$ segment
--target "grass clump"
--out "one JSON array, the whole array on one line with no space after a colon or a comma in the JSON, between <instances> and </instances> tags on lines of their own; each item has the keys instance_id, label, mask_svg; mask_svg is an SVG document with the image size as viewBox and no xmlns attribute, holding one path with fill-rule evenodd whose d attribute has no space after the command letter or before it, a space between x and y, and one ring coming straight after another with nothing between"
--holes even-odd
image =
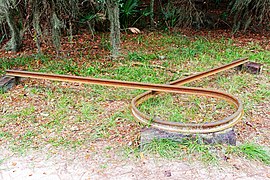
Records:
<instances>
[{"instance_id":1,"label":"grass clump","mask_svg":"<svg viewBox=\"0 0 270 180\"><path fill-rule=\"evenodd\" d=\"M140 111L147 114L152 118L157 117L166 121L178 122L187 123L205 123L205 122L221 120L223 118L228 114L232 113L234 108L229 104L223 100L215 98L210 98L201 96L180 94L168 93L166 94L163 93L149 99L142 103L139 107Z\"/></svg>"},{"instance_id":2,"label":"grass clump","mask_svg":"<svg viewBox=\"0 0 270 180\"><path fill-rule=\"evenodd\" d=\"M261 146L253 143L246 143L236 146L226 145L221 145L205 144L196 140L184 139L181 141L175 141L168 139L155 139L148 143L143 146L143 152L149 153L151 154L170 159L176 159L192 161L195 160L199 160L205 163L216 163L220 160L224 160L224 157L232 156L231 158L237 156L244 157L251 160L259 161L267 165L270 165L270 153Z\"/></svg>"},{"instance_id":3,"label":"grass clump","mask_svg":"<svg viewBox=\"0 0 270 180\"><path fill-rule=\"evenodd\" d=\"M217 154L213 153L215 148L212 146L204 144L202 144L196 141L193 141L185 139L181 142L175 141L168 139L155 139L149 143L145 144L143 147L143 151L148 153L160 155L158 156L171 159L191 160L198 159L204 162L213 163L217 161Z\"/></svg>"},{"instance_id":4,"label":"grass clump","mask_svg":"<svg viewBox=\"0 0 270 180\"><path fill-rule=\"evenodd\" d=\"M249 159L254 160L260 161L268 165L270 165L270 152L266 150L261 146L253 143L244 143L238 146L234 147L233 148L233 153L237 154L241 156L243 156Z\"/></svg>"}]
</instances>

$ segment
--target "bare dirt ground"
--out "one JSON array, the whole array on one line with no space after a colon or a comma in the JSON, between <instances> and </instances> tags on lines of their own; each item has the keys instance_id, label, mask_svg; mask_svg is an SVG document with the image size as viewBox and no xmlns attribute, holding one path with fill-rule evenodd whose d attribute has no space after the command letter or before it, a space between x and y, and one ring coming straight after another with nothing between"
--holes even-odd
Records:
<instances>
[{"instance_id":1,"label":"bare dirt ground","mask_svg":"<svg viewBox=\"0 0 270 180\"><path fill-rule=\"evenodd\" d=\"M19 179L30 180L42 179L43 180L58 180L80 179L84 180L97 179L168 179L231 179L263 180L270 179L270 167L257 162L243 159L230 159L227 161L221 162L217 165L215 164L207 165L200 162L187 162L176 160L171 160L143 155L139 158L132 157L128 157L122 154L116 153L113 149L109 150L105 150L103 146L104 142L100 142L100 144L96 144L96 152L86 151L77 151L59 150L48 154L48 150L29 152L24 156L14 154L1 147L1 152L0 159L4 159L0 166L0 179L7 180Z\"/></svg>"}]
</instances>

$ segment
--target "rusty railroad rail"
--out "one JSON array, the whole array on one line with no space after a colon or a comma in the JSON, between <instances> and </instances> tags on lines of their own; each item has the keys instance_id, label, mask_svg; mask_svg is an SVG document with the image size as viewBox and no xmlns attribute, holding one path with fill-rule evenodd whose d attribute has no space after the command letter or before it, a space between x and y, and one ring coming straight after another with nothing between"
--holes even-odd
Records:
<instances>
[{"instance_id":1,"label":"rusty railroad rail","mask_svg":"<svg viewBox=\"0 0 270 180\"><path fill-rule=\"evenodd\" d=\"M13 70L7 70L6 75L10 76L43 79L59 81L74 82L89 84L95 84L99 85L119 87L135 89L139 89L148 90L148 91L134 98L131 103L131 109L133 114L136 119L145 124L150 124L154 127L159 129L173 132L188 133L209 133L221 131L229 128L233 126L240 120L243 115L243 106L241 101L235 97L229 94L222 92L214 90L199 88L191 87L187 87L181 86L187 83L218 73L234 67L236 67L248 62L247 58L243 58L235 61L229 64L207 71L198 74L174 81L168 84L153 84L137 82L133 82L114 80L103 79L86 77L63 75L51 74L32 72ZM171 93L190 94L211 97L222 99L233 105L235 107L236 111L232 114L224 119L217 121L213 122L196 124L192 123L187 123L173 122L161 120L157 118L151 118L147 115L140 112L137 107L143 102L161 92Z\"/></svg>"}]
</instances>

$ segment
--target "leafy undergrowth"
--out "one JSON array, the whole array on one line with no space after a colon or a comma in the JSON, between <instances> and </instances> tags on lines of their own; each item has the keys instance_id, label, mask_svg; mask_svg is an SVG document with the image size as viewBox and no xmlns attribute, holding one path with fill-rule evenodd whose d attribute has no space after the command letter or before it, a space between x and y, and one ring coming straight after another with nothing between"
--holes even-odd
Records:
<instances>
[{"instance_id":1,"label":"leafy undergrowth","mask_svg":"<svg viewBox=\"0 0 270 180\"><path fill-rule=\"evenodd\" d=\"M210 77L187 84L187 86L216 89L230 93L242 99L245 109L243 120L234 127L238 133L238 139L241 143L254 142L263 146L269 146L270 112L270 99L269 38L257 35L253 36L247 36L231 37L229 33L216 31L207 34L178 32L170 33L145 33L137 35L122 34L122 56L116 60L109 60L109 49L108 34L97 35L93 38L87 34L75 36L72 42L68 41L68 37L63 39L62 48L57 54L52 47L42 45L43 54L36 54L36 49L33 42L26 40L22 51L18 53L0 51L0 74L4 74L6 69L22 69L26 70L60 74L65 74L132 81L155 83L162 84L222 65L242 57L247 57L251 60L264 64L263 74L256 75L243 71L232 69ZM58 147L91 149L89 145L99 141L109 142L117 147L127 146L136 149L139 143L140 128L144 126L136 122L129 109L130 100L144 91L140 90L133 90L92 85L92 86L74 83L54 82L43 80L23 79L20 84L8 92L0 94L0 111L1 115L0 128L0 143L17 151L23 152L29 148L39 149L47 146ZM161 94L156 97L145 102L138 108L153 117L157 116L171 121L190 122L207 122L220 120L233 112L233 107L219 100L193 96L169 94ZM203 151L211 152L211 147L201 146ZM162 154L175 153L166 151ZM209 159L213 157L204 153ZM245 151L239 147L243 153Z\"/></svg>"}]
</instances>

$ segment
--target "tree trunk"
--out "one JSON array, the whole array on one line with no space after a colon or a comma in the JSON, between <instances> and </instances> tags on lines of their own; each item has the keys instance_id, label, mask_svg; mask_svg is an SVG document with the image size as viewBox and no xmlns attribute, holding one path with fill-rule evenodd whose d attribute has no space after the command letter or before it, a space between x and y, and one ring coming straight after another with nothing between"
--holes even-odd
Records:
<instances>
[{"instance_id":1,"label":"tree trunk","mask_svg":"<svg viewBox=\"0 0 270 180\"><path fill-rule=\"evenodd\" d=\"M112 58L114 59L118 57L120 53L119 54L120 48L120 29L119 12L119 1L117 0L106 0L108 9L108 13L110 22L110 31L111 31L110 35L111 47L112 45L111 54Z\"/></svg>"},{"instance_id":2,"label":"tree trunk","mask_svg":"<svg viewBox=\"0 0 270 180\"><path fill-rule=\"evenodd\" d=\"M40 25L40 16L41 16L39 7L39 3L37 1L33 1L33 7L34 5L33 12L33 27L35 31L35 35L34 39L36 43L37 49L38 47L38 53L42 53L41 48L41 39L42 33Z\"/></svg>"},{"instance_id":3,"label":"tree trunk","mask_svg":"<svg viewBox=\"0 0 270 180\"><path fill-rule=\"evenodd\" d=\"M10 8L6 11L6 19L11 32L11 38L9 42L7 43L6 48L7 50L11 50L16 52L19 51L20 48L22 43L21 38L20 32L15 19L14 16L15 18L16 11L14 9Z\"/></svg>"},{"instance_id":4,"label":"tree trunk","mask_svg":"<svg viewBox=\"0 0 270 180\"><path fill-rule=\"evenodd\" d=\"M154 0L151 0L150 5L150 22L151 28L154 28Z\"/></svg>"}]
</instances>

